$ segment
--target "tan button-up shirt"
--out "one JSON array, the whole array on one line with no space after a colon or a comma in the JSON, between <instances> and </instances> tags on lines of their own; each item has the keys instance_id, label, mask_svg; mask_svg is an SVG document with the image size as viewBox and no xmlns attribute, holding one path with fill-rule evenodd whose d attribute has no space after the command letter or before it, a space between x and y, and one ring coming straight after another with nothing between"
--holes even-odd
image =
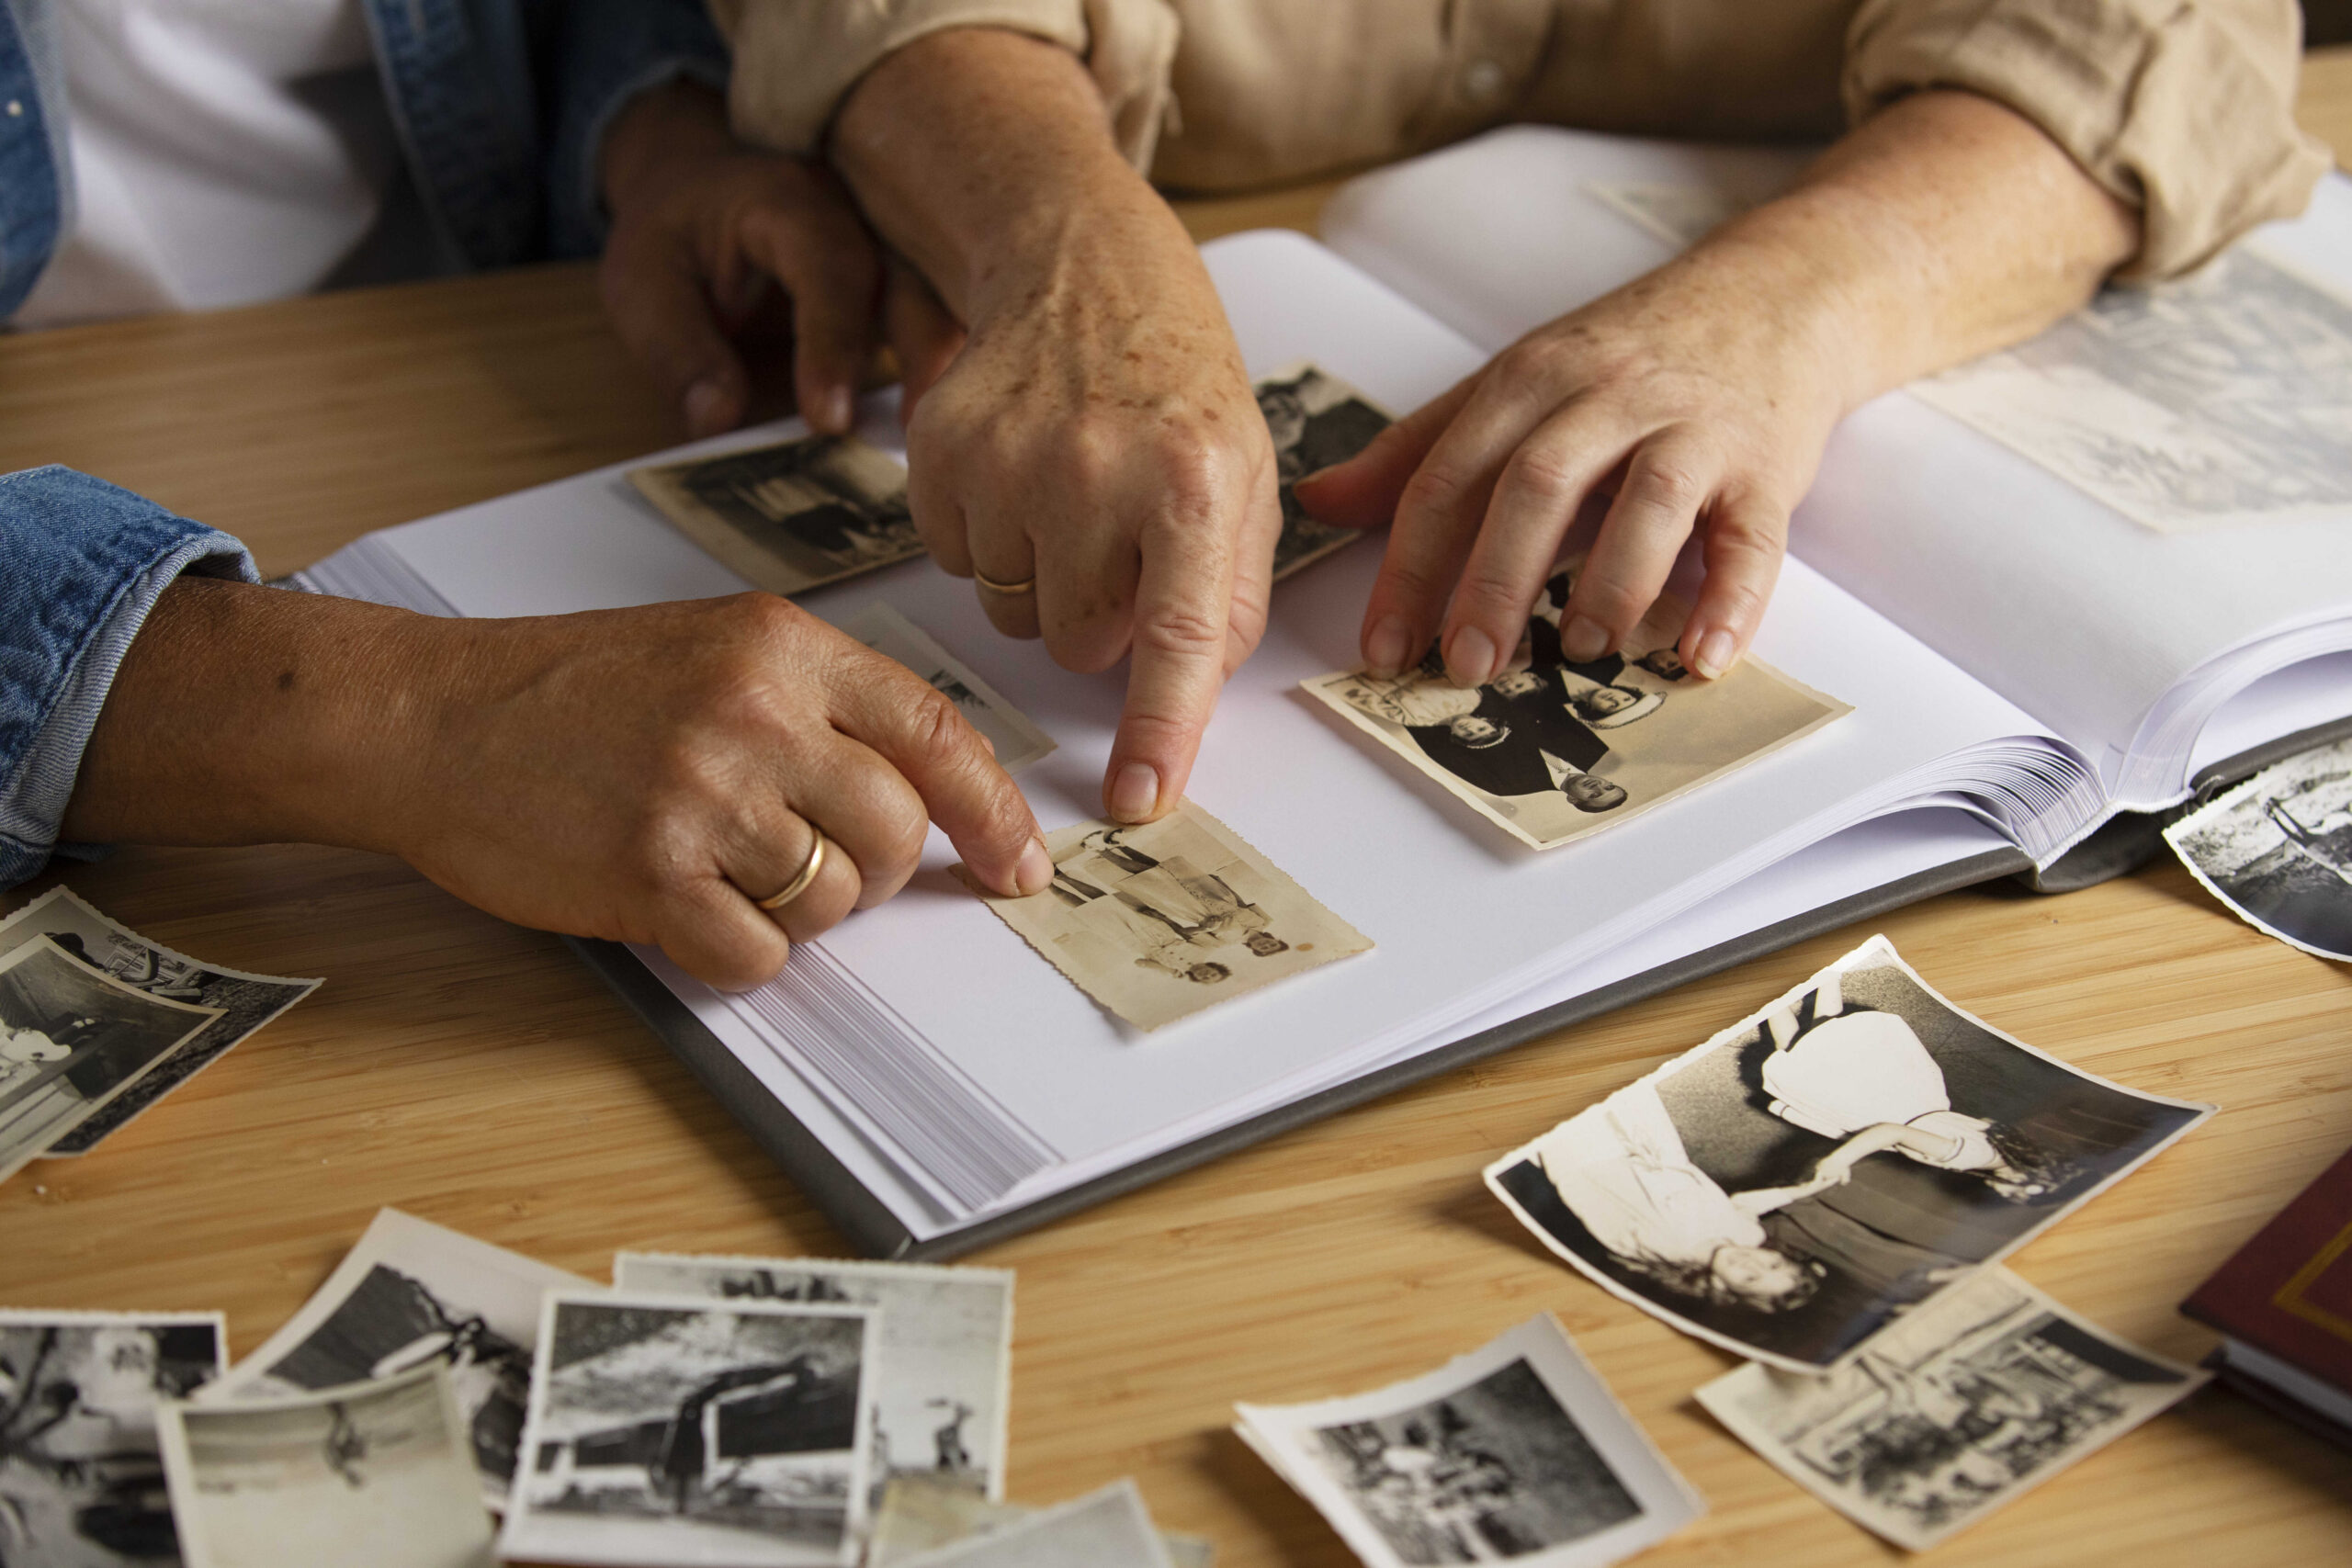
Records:
<instances>
[{"instance_id":1,"label":"tan button-up shirt","mask_svg":"<svg viewBox=\"0 0 2352 1568\"><path fill-rule=\"evenodd\" d=\"M1630 133L1726 139L1825 140L1907 91L1954 86L1996 99L2039 125L2100 184L2143 213L2143 247L2124 275L2156 279L2192 269L2256 223L2299 212L2328 157L2292 119L2301 26L2295 0L710 0L735 49L732 114L746 137L789 152L813 151L842 98L868 69L895 49L944 28L998 26L1056 41L1086 59L1125 153L1165 189L1227 191L1325 175L1429 149L1504 122L1543 122Z\"/></svg>"}]
</instances>

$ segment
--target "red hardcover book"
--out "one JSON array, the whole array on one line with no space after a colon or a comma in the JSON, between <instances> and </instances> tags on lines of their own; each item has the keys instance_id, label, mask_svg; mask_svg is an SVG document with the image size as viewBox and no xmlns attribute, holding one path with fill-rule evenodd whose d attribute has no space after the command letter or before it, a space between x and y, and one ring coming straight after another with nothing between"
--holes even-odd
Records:
<instances>
[{"instance_id":1,"label":"red hardcover book","mask_svg":"<svg viewBox=\"0 0 2352 1568\"><path fill-rule=\"evenodd\" d=\"M2232 1343L2222 1351L2225 1375L2237 1345L2255 1349L2254 1365L2234 1370L2252 1372L2275 1388L2307 1379L2319 1385L2321 1404L2340 1409L2352 1399L2352 1151L2330 1167L2225 1263L2180 1308L2185 1314L2221 1331ZM2262 1368L2263 1360L2285 1366Z\"/></svg>"}]
</instances>

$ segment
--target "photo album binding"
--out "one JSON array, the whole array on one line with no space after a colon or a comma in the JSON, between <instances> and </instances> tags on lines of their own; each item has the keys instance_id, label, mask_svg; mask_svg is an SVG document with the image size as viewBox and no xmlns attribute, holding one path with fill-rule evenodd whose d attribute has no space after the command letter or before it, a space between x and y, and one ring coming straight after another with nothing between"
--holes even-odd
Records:
<instances>
[{"instance_id":1,"label":"photo album binding","mask_svg":"<svg viewBox=\"0 0 2352 1568\"><path fill-rule=\"evenodd\" d=\"M1790 158L1514 129L1359 179L1334 198L1322 243L1288 232L1243 233L1204 247L1281 454L1287 523L1266 637L1227 687L1176 824L1150 833L1095 821L1123 674L1079 675L991 629L969 584L908 553L899 431L888 393L869 400L858 435L814 450L797 423L752 430L368 536L298 576L298 585L456 615L537 615L811 584L795 602L879 646L921 648L922 672L993 735L1035 736L1020 782L1056 850L1055 885L1034 900L983 900L960 881L943 835L902 895L802 945L775 982L740 996L703 987L651 950L591 955L861 1247L941 1257L1590 1011L1932 891L2052 864L2119 813L2163 810L2352 711L2352 479L2312 431L2352 416L2352 182L2330 175L2306 219L2262 231L2216 272L2170 288L2103 298L2043 340L1861 408L1833 438L1749 664L1727 682L1698 682L1672 657L1671 620L1693 586L1686 570L1656 625L1601 666L1567 666L1545 637L1575 557L1532 612L1523 656L1486 688L1361 676L1357 631L1385 541L1325 531L1288 502L1287 481L1348 454L1528 329L1666 259L1683 237L1789 178ZM2256 343L2295 344L2274 375ZM2158 446L2118 439L2155 421Z\"/></svg>"}]
</instances>

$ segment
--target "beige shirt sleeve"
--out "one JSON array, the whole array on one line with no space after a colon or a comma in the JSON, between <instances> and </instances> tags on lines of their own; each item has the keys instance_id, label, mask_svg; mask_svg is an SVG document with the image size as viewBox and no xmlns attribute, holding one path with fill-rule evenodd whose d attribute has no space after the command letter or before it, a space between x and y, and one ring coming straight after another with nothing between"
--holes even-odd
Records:
<instances>
[{"instance_id":1,"label":"beige shirt sleeve","mask_svg":"<svg viewBox=\"0 0 2352 1568\"><path fill-rule=\"evenodd\" d=\"M1843 87L1849 114L1857 119L1906 92L1931 87L1958 87L1993 98L2035 122L2105 188L2143 213L2143 249L2117 276L2138 282L2166 278L2195 269L2258 223L2300 213L2330 158L2318 142L2299 130L2293 115L2301 28L2294 0L1862 0L1849 34Z\"/></svg>"},{"instance_id":2,"label":"beige shirt sleeve","mask_svg":"<svg viewBox=\"0 0 2352 1568\"><path fill-rule=\"evenodd\" d=\"M962 28L996 28L1035 36L1080 54L1102 94L1122 152L1140 168L1148 168L1163 121L1170 111L1170 83L1180 28L1170 0L710 0L711 12L733 49L730 115L739 134L760 144L804 155L815 153L842 103L868 71L894 51L935 32Z\"/></svg>"}]
</instances>

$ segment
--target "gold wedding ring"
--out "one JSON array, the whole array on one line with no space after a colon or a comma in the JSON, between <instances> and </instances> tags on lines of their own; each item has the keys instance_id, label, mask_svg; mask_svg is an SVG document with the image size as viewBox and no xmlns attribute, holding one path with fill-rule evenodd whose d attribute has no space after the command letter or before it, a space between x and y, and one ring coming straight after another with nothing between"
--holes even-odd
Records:
<instances>
[{"instance_id":1,"label":"gold wedding ring","mask_svg":"<svg viewBox=\"0 0 2352 1568\"><path fill-rule=\"evenodd\" d=\"M974 580L980 588L1004 596L1017 596L1028 593L1034 590L1036 580L1034 575L1013 581L999 581L974 569Z\"/></svg>"},{"instance_id":2,"label":"gold wedding ring","mask_svg":"<svg viewBox=\"0 0 2352 1568\"><path fill-rule=\"evenodd\" d=\"M769 897L754 900L756 908L772 914L781 910L808 890L818 876L825 861L828 843L826 835L812 827L814 839L806 862L792 880L782 889Z\"/></svg>"}]
</instances>

